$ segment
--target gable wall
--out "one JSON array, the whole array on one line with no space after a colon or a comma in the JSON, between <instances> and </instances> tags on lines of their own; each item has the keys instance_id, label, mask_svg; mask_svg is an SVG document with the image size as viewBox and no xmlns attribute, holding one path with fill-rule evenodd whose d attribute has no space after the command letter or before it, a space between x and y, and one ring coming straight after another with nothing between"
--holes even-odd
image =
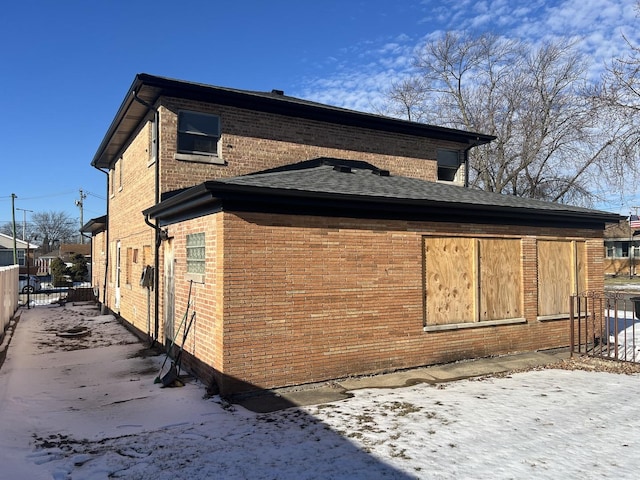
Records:
<instances>
[{"instance_id":1,"label":"gable wall","mask_svg":"<svg viewBox=\"0 0 640 480\"><path fill-rule=\"evenodd\" d=\"M167 192L195 185L207 180L243 174L323 156L367 161L396 174L432 180L437 177L436 152L437 147L459 149L467 146L448 142L439 142L407 136L327 124L321 122L293 119L279 115L259 113L248 110L164 97L158 104L160 123L158 165L150 162L151 121L144 122L130 141L109 173L109 261L105 305L118 313L141 332L149 331L149 316L154 317L152 297L150 310L147 289L138 284L145 265L154 265L154 230L145 223L141 212L155 203L155 183L156 167L160 169L160 191ZM177 113L181 108L220 115L222 128L221 155L225 165L218 165L174 160L177 134ZM116 241L121 241L121 292L119 309L115 304L116 266ZM96 269L93 273L100 285L104 284L104 273ZM161 294L158 314L162 320L164 299ZM161 267L164 260L159 258Z\"/></svg>"},{"instance_id":2,"label":"gable wall","mask_svg":"<svg viewBox=\"0 0 640 480\"><path fill-rule=\"evenodd\" d=\"M153 248L155 240L154 230L147 225L141 212L154 204L155 194L154 184L155 172L155 165L150 163L150 123L145 123L129 144L109 174L109 214L108 219L109 241L109 262L107 280L107 295L105 303L110 309L118 313L139 330L146 333L149 329L149 317L153 318L153 300L148 298L148 290L140 285L140 279L145 265L154 265ZM120 307L116 309L115 300L116 276L116 241L121 243L120 258ZM104 277L98 280L102 286L105 274L99 272L93 274Z\"/></svg>"},{"instance_id":3,"label":"gable wall","mask_svg":"<svg viewBox=\"0 0 640 480\"><path fill-rule=\"evenodd\" d=\"M161 122L162 177L161 182L163 192L189 187L207 180L236 176L320 157L331 157L367 161L382 169L388 169L391 173L433 181L437 180L436 148L463 149L466 145L369 130L258 112L226 106L214 105L169 98L163 100L160 110ZM177 129L177 114L180 109L199 111L219 115L221 119L222 137L220 144L221 157L226 165L213 165L175 160Z\"/></svg>"},{"instance_id":4,"label":"gable wall","mask_svg":"<svg viewBox=\"0 0 640 480\"><path fill-rule=\"evenodd\" d=\"M206 284L205 289L223 290L223 309L217 304L216 319L211 321L209 311L198 313L199 322L219 322L222 313L223 329L216 330L225 349L222 364L217 360L211 373L224 393L316 382L352 375L368 374L462 359L564 346L568 345L568 319L541 321L538 317L536 242L541 239L577 239L586 243L586 289L602 292L602 238L594 231L498 226L468 225L289 216L285 215L220 213L216 217L224 217L224 245L222 254L218 244L217 259L224 258L223 271L218 260L215 286ZM423 239L425 235L521 238L522 306L525 323L424 332ZM187 225L168 227L177 238L187 232Z\"/></svg>"}]
</instances>

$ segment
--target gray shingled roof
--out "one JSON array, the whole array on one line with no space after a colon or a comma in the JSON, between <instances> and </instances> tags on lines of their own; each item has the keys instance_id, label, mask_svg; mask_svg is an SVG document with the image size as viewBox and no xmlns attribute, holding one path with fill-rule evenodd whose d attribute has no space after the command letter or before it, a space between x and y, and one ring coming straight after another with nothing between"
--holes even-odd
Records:
<instances>
[{"instance_id":1,"label":"gray shingled roof","mask_svg":"<svg viewBox=\"0 0 640 480\"><path fill-rule=\"evenodd\" d=\"M566 205L466 188L450 184L432 182L401 176L379 174L380 170L363 162L353 162L330 159L321 159L317 165L309 168L298 168L294 165L272 171L219 180L215 183L257 188L262 190L285 191L291 195L297 193L307 195L311 193L337 195L351 197L355 200L359 197L384 200L437 203L454 206L493 207L565 214L618 217L610 213L586 208ZM352 166L346 171L342 171L337 165Z\"/></svg>"}]
</instances>

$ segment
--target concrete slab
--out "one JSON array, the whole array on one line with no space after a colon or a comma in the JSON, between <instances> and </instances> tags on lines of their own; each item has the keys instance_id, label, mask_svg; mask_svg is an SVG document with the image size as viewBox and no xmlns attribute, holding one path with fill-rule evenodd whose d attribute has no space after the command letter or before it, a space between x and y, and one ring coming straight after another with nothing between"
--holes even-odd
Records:
<instances>
[{"instance_id":1,"label":"concrete slab","mask_svg":"<svg viewBox=\"0 0 640 480\"><path fill-rule=\"evenodd\" d=\"M424 367L384 374L338 380L330 385L317 386L297 389L280 389L232 399L232 403L241 405L255 412L264 413L292 407L333 402L349 398L354 390L369 388L400 388L422 383L434 384L508 372L548 365L570 356L568 350L561 349L550 351L525 353L464 361L441 365Z\"/></svg>"}]
</instances>

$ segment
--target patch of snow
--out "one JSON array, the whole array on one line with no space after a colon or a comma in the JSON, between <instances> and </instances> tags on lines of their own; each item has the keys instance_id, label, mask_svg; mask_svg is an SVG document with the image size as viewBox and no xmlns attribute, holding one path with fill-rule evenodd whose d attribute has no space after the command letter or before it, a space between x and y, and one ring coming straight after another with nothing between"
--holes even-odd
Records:
<instances>
[{"instance_id":1,"label":"patch of snow","mask_svg":"<svg viewBox=\"0 0 640 480\"><path fill-rule=\"evenodd\" d=\"M347 400L265 414L253 413L216 397L206 398L204 386L192 381L181 388L163 388L153 383L163 358L140 355L143 347L112 316L98 316L85 308L51 308L24 311L0 373L0 466L3 478L53 479L57 480L118 478L159 480L224 478L229 479L403 479L602 478L635 479L640 468L640 418L637 400L640 396L640 376L552 369L514 374L510 376L459 381L435 386L423 384L403 388L358 390ZM73 340L50 337L48 329L55 325L73 325L90 324L96 334L81 340L96 343L90 348L65 349Z\"/></svg>"}]
</instances>

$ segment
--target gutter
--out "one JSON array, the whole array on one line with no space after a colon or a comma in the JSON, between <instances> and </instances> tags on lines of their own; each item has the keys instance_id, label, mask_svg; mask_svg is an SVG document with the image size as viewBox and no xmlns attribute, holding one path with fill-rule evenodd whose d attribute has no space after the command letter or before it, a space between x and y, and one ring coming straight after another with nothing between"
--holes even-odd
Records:
<instances>
[{"instance_id":1,"label":"gutter","mask_svg":"<svg viewBox=\"0 0 640 480\"><path fill-rule=\"evenodd\" d=\"M364 216L371 219L377 215L387 218L410 218L416 220L447 222L500 223L527 225L567 226L593 228L600 223L617 221L618 216L607 212L544 209L536 210L522 206L496 205L427 199L396 198L310 191L231 184L214 181L207 181L143 211L150 218L154 218L163 226L188 218L193 218L222 209L228 210L261 212L268 211L280 211L291 214L308 214L338 216Z\"/></svg>"},{"instance_id":2,"label":"gutter","mask_svg":"<svg viewBox=\"0 0 640 480\"><path fill-rule=\"evenodd\" d=\"M469 152L472 148L477 147L481 145L479 137L476 137L476 140L472 142L472 144L466 148L465 148L463 152L465 169L464 188L469 188Z\"/></svg>"}]
</instances>

